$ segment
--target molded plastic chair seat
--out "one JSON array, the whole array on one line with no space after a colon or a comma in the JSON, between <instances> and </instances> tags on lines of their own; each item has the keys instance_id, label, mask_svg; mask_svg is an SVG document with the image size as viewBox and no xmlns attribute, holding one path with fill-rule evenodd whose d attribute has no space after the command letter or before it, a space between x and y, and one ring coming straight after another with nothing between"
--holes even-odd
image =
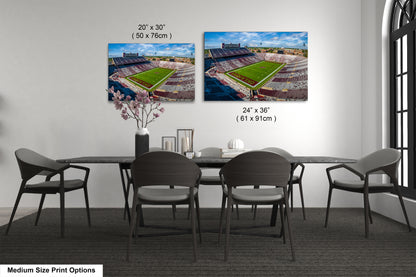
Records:
<instances>
[{"instance_id":1,"label":"molded plastic chair seat","mask_svg":"<svg viewBox=\"0 0 416 277\"><path fill-rule=\"evenodd\" d=\"M91 226L87 185L89 173L89 168L81 166L64 163L60 163L37 153L24 147L15 151L15 155L19 166L22 180L16 201L6 231L7 236L21 198L24 193L41 194L41 197L35 222L35 226L37 225L42 209L45 198L47 194L60 194L61 231L61 237L64 237L65 213L65 193L71 191L83 188L87 214L88 225ZM78 179L65 180L65 171L71 168L81 170L83 170L84 180ZM45 181L32 184L27 183L36 176L45 176Z\"/></svg>"},{"instance_id":2,"label":"molded plastic chair seat","mask_svg":"<svg viewBox=\"0 0 416 277\"><path fill-rule=\"evenodd\" d=\"M170 202L168 203L177 202L181 202L186 201L189 197L189 188L183 188L165 189L153 188L141 187L138 191L138 196L141 201L146 202ZM198 192L198 188L194 188L194 196L196 196Z\"/></svg>"},{"instance_id":3,"label":"molded plastic chair seat","mask_svg":"<svg viewBox=\"0 0 416 277\"><path fill-rule=\"evenodd\" d=\"M191 218L192 241L194 258L195 262L197 259L197 250L196 227L195 221L197 221L199 238L202 242L199 211L198 188L200 179L202 174L200 168L192 161L180 154L168 151L156 151L146 153L135 159L131 166L131 170L133 182L133 188L132 221L130 224L130 228L126 259L129 261L130 257L130 250L134 232L137 238L139 224L135 225L142 219L142 204L169 205L188 204ZM161 243L156 243L155 247L159 248Z\"/></svg>"},{"instance_id":4,"label":"molded plastic chair seat","mask_svg":"<svg viewBox=\"0 0 416 277\"><path fill-rule=\"evenodd\" d=\"M370 193L392 192L397 194L409 231L410 232L411 228L407 214L398 182L397 175L398 177L398 167L401 157L400 151L390 148L386 148L374 152L362 158L355 163L349 164L341 164L330 167L326 169L329 183L329 188L325 224L327 228L332 194L333 189L336 189L363 194L364 206L365 236L367 239L369 235L369 225L372 221L369 197ZM355 178L350 180L337 180L332 178L332 171L339 169L345 170L355 175ZM370 175L380 175L382 174L387 175L390 179L391 183L376 183L370 180Z\"/></svg>"},{"instance_id":5,"label":"molded plastic chair seat","mask_svg":"<svg viewBox=\"0 0 416 277\"><path fill-rule=\"evenodd\" d=\"M299 185L299 190L301 199L302 211L304 220L306 219L306 215L304 202L303 191L302 180L305 167L302 163L292 163L291 166L291 180L288 181L291 206L291 211L293 211L293 187L294 183ZM265 151L269 151L280 155L284 157L289 160L294 157L293 156L293 155L283 149L275 147L269 147L262 149ZM299 166L300 168L300 175L294 175L295 171ZM277 214L273 215L272 213L272 222L275 221L275 218Z\"/></svg>"},{"instance_id":6,"label":"molded plastic chair seat","mask_svg":"<svg viewBox=\"0 0 416 277\"><path fill-rule=\"evenodd\" d=\"M60 188L60 181L49 181L47 182L43 182L35 184L30 184L26 185L26 190L29 192L37 193L35 192L43 193L46 191L49 193L58 193ZM79 179L75 179L73 180L65 180L64 183L64 191L66 192L82 188L84 184L84 181Z\"/></svg>"},{"instance_id":7,"label":"molded plastic chair seat","mask_svg":"<svg viewBox=\"0 0 416 277\"><path fill-rule=\"evenodd\" d=\"M287 226L289 237L291 251L293 261L295 259L289 213L283 211L284 206L286 210L288 206L288 181L290 177L291 166L288 160L284 157L278 154L268 151L250 151L241 154L232 159L223 166L220 171L220 175L223 189L223 198L221 210L218 241L220 241L222 232L225 204L227 201L226 222L226 233L224 255L225 262L228 260L231 223L231 208L233 204L255 205L260 204L279 205L281 218L281 233L283 236L283 242L285 242L285 233L284 222L287 221Z\"/></svg>"},{"instance_id":8,"label":"molded plastic chair seat","mask_svg":"<svg viewBox=\"0 0 416 277\"><path fill-rule=\"evenodd\" d=\"M259 204L263 203L267 203L279 201L279 200L284 198L283 190L280 186L279 188L270 188L248 189L232 189L232 195L233 199L243 202L247 202ZM228 189L226 186L223 191L228 195Z\"/></svg>"},{"instance_id":9,"label":"molded plastic chair seat","mask_svg":"<svg viewBox=\"0 0 416 277\"><path fill-rule=\"evenodd\" d=\"M364 187L365 182L361 180L334 180L334 186L339 188L352 189L362 190ZM384 189L388 188L392 188L395 186L391 183L374 183L370 182L368 183L369 191L373 189L381 188Z\"/></svg>"}]
</instances>

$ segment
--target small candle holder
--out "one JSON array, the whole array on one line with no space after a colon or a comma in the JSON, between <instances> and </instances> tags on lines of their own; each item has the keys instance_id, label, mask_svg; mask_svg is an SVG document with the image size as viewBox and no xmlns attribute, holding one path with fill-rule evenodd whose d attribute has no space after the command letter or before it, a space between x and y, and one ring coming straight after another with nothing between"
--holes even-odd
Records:
<instances>
[{"instance_id":1,"label":"small candle holder","mask_svg":"<svg viewBox=\"0 0 416 277\"><path fill-rule=\"evenodd\" d=\"M186 152L193 152L193 145L194 129L177 129L177 148L178 152L184 155L185 155Z\"/></svg>"},{"instance_id":2,"label":"small candle holder","mask_svg":"<svg viewBox=\"0 0 416 277\"><path fill-rule=\"evenodd\" d=\"M162 136L162 146L161 148L166 151L170 151L175 152L177 151L177 147L176 138L175 136Z\"/></svg>"}]
</instances>

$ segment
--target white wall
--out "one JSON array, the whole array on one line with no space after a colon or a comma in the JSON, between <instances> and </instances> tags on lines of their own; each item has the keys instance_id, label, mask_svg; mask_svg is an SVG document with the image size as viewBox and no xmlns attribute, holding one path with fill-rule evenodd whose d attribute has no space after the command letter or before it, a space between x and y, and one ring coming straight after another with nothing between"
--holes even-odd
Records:
<instances>
[{"instance_id":1,"label":"white wall","mask_svg":"<svg viewBox=\"0 0 416 277\"><path fill-rule=\"evenodd\" d=\"M166 0L116 1L85 0L65 1L44 0L36 1L0 1L0 51L1 55L0 78L0 206L8 207L13 205L19 184L19 174L13 152L20 147L28 147L55 158L89 155L128 155L133 153L134 122L123 121L106 99L107 75L107 44L113 42L178 42L195 43L196 69L196 100L192 103L165 103L166 113L150 127L152 146L159 146L161 135L174 135L177 128L195 128L195 149L211 146L225 147L229 138L240 137L250 149L276 146L284 148L296 155L327 155L356 158L380 145L379 127L372 127L372 121L380 111L375 107L370 117L362 106L376 96L377 87L362 82L362 78L374 78L365 72L369 69L362 63L363 53L368 51L362 29L362 12L365 8L359 0L240 1L197 1L193 0L171 1ZM204 31L307 31L309 35L309 98L307 102L291 103L227 103L203 101L203 35ZM90 190L90 202L92 207L120 207L123 202L118 171L116 165L91 165ZM324 170L328 165L307 165L304 183L306 205L310 207L325 207L328 187ZM260 124L236 123L235 118L246 105L271 106L271 113L279 118L276 124L266 123ZM173 36L172 40L151 40L131 41L131 34L139 23L163 23ZM347 193L333 193L333 206L362 206L361 196ZM202 206L219 206L220 194L217 188L205 188L200 196ZM68 194L68 206L83 206L82 192ZM21 206L37 206L38 197L24 196ZM44 205L57 206L57 200L51 197ZM371 86L372 94L363 96L365 90ZM368 68L378 65L369 63Z\"/></svg>"}]
</instances>

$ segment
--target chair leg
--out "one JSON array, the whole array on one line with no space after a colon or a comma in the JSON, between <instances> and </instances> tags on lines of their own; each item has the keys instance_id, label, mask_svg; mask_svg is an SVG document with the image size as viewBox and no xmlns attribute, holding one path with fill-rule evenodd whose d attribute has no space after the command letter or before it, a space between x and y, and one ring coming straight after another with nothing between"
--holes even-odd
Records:
<instances>
[{"instance_id":1,"label":"chair leg","mask_svg":"<svg viewBox=\"0 0 416 277\"><path fill-rule=\"evenodd\" d=\"M226 234L225 245L225 249L224 260L227 261L228 261L229 251L229 246L230 228L231 214L231 210L232 202L233 202L231 197L228 197L227 206L226 225ZM231 193L229 190L229 194L231 195Z\"/></svg>"},{"instance_id":2,"label":"chair leg","mask_svg":"<svg viewBox=\"0 0 416 277\"><path fill-rule=\"evenodd\" d=\"M285 208L287 219L287 227L288 231L289 239L291 250L292 256L292 260L295 261L295 255L293 243L291 227L290 220L290 214L291 213L287 212L288 206L287 191L286 187L284 187L285 203Z\"/></svg>"},{"instance_id":3,"label":"chair leg","mask_svg":"<svg viewBox=\"0 0 416 277\"><path fill-rule=\"evenodd\" d=\"M199 200L197 195L195 198L195 200L196 212L198 228L199 238L201 244L202 242L201 225L200 220L200 213Z\"/></svg>"},{"instance_id":4,"label":"chair leg","mask_svg":"<svg viewBox=\"0 0 416 277\"><path fill-rule=\"evenodd\" d=\"M239 220L240 219L239 210L238 204L235 205L236 207L237 220Z\"/></svg>"},{"instance_id":5,"label":"chair leg","mask_svg":"<svg viewBox=\"0 0 416 277\"><path fill-rule=\"evenodd\" d=\"M293 212L293 184L291 184L290 183L289 188L290 202L291 212Z\"/></svg>"},{"instance_id":6,"label":"chair leg","mask_svg":"<svg viewBox=\"0 0 416 277\"><path fill-rule=\"evenodd\" d=\"M63 239L64 235L65 217L65 192L61 191L60 194L60 206L61 224L61 236Z\"/></svg>"},{"instance_id":7,"label":"chair leg","mask_svg":"<svg viewBox=\"0 0 416 277\"><path fill-rule=\"evenodd\" d=\"M331 201L332 192L333 188L331 187L329 188L328 197L327 207L326 214L325 225L324 225L326 229L327 226L329 214L329 210Z\"/></svg>"},{"instance_id":8,"label":"chair leg","mask_svg":"<svg viewBox=\"0 0 416 277\"><path fill-rule=\"evenodd\" d=\"M188 221L190 218L190 213L191 211L190 210L191 208L189 204L188 206L187 219Z\"/></svg>"},{"instance_id":9,"label":"chair leg","mask_svg":"<svg viewBox=\"0 0 416 277\"><path fill-rule=\"evenodd\" d=\"M84 188L84 193L86 208L88 222L88 226L91 227L91 221L89 205L88 192L86 185Z\"/></svg>"},{"instance_id":10,"label":"chair leg","mask_svg":"<svg viewBox=\"0 0 416 277\"><path fill-rule=\"evenodd\" d=\"M306 220L305 206L304 203L303 191L302 182L303 181L299 180L299 188L301 199L302 209L303 215L303 219Z\"/></svg>"},{"instance_id":11,"label":"chair leg","mask_svg":"<svg viewBox=\"0 0 416 277\"><path fill-rule=\"evenodd\" d=\"M46 194L43 193L41 197L40 203L39 205L37 214L35 222L35 226L39 225L38 224L39 219L42 209L44 201Z\"/></svg>"},{"instance_id":12,"label":"chair leg","mask_svg":"<svg viewBox=\"0 0 416 277\"><path fill-rule=\"evenodd\" d=\"M9 230L13 221L13 219L14 217L23 192L22 190L19 190L19 192L13 209L8 225L6 230L5 235L8 235Z\"/></svg>"},{"instance_id":13,"label":"chair leg","mask_svg":"<svg viewBox=\"0 0 416 277\"><path fill-rule=\"evenodd\" d=\"M226 200L226 196L223 192L221 208L220 219L219 229L218 236L218 244L219 244L221 239L221 235L223 231L222 229L223 225L224 212L225 208Z\"/></svg>"},{"instance_id":14,"label":"chair leg","mask_svg":"<svg viewBox=\"0 0 416 277\"><path fill-rule=\"evenodd\" d=\"M406 222L409 230L409 232L411 232L411 228L408 217L405 207L404 203L400 189L399 190L397 183L396 185L396 190L401 206Z\"/></svg>"},{"instance_id":15,"label":"chair leg","mask_svg":"<svg viewBox=\"0 0 416 277\"><path fill-rule=\"evenodd\" d=\"M365 238L368 238L369 234L369 224L368 215L369 211L368 202L368 187L366 191L366 189L364 189L364 195L363 193L364 201L364 207L365 225Z\"/></svg>"},{"instance_id":16,"label":"chair leg","mask_svg":"<svg viewBox=\"0 0 416 277\"><path fill-rule=\"evenodd\" d=\"M369 220L370 224L373 224L372 215L370 204L370 201L368 201L368 210Z\"/></svg>"},{"instance_id":17,"label":"chair leg","mask_svg":"<svg viewBox=\"0 0 416 277\"><path fill-rule=\"evenodd\" d=\"M136 223L139 220L136 218L141 216L140 212L137 212L138 202L138 198L137 196L138 192L138 188L134 188L133 191L133 202L131 210L131 218L129 234L128 241L126 257L127 262L128 261L130 261L130 251L132 240L133 235ZM136 233L137 235L137 230Z\"/></svg>"},{"instance_id":18,"label":"chair leg","mask_svg":"<svg viewBox=\"0 0 416 277\"><path fill-rule=\"evenodd\" d=\"M285 228L284 222L285 220L285 215L286 211L283 210L283 203L281 203L279 204L280 208L280 212L281 224L280 236L284 239L283 240L284 245L286 243Z\"/></svg>"},{"instance_id":19,"label":"chair leg","mask_svg":"<svg viewBox=\"0 0 416 277\"><path fill-rule=\"evenodd\" d=\"M276 225L276 223L278 208L277 203L276 205L273 205L271 217L270 222L270 226L272 227Z\"/></svg>"},{"instance_id":20,"label":"chair leg","mask_svg":"<svg viewBox=\"0 0 416 277\"><path fill-rule=\"evenodd\" d=\"M196 263L197 259L197 248L196 231L195 216L194 197L190 197L191 213L192 236L193 244L193 250L194 260Z\"/></svg>"}]
</instances>

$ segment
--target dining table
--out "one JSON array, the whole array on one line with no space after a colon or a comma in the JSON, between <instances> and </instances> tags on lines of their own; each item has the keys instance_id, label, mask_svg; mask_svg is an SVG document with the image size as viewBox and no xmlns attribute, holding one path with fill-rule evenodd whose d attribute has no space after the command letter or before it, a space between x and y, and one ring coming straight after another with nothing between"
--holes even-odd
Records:
<instances>
[{"instance_id":1,"label":"dining table","mask_svg":"<svg viewBox=\"0 0 416 277\"><path fill-rule=\"evenodd\" d=\"M124 216L127 216L129 223L131 219L130 210L130 205L128 200L130 188L132 185L132 180L130 170L131 165L136 158L133 156L121 156L99 155L93 156L84 156L68 158L58 159L57 162L75 164L117 164L119 168L119 173L120 173L122 189L124 198ZM288 160L294 169L295 165L300 163L305 164L346 163L352 163L357 161L355 159L329 156L294 156ZM220 168L233 158L214 157L204 156L202 157L195 157L190 159L202 168ZM275 224L275 222L271 222L271 224Z\"/></svg>"}]
</instances>

